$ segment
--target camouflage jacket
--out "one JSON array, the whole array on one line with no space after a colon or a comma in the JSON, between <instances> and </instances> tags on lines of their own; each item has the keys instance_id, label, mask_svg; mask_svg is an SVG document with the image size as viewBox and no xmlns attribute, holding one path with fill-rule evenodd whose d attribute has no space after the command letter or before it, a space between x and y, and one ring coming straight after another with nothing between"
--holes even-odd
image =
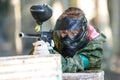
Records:
<instances>
[{"instance_id":1,"label":"camouflage jacket","mask_svg":"<svg viewBox=\"0 0 120 80\"><path fill-rule=\"evenodd\" d=\"M105 43L105 38L107 38L101 33L99 36L92 40L87 44L87 46L82 49L76 52L78 53L71 58L61 56L62 58L62 68L63 72L77 72L86 70L90 70L93 69L91 70L99 69L101 68L102 58L103 52L103 48L102 50L103 46L104 41ZM89 66L86 68L84 68L83 62L79 55L81 54L87 57L89 61ZM53 50L49 50L51 54L59 54L57 51Z\"/></svg>"},{"instance_id":2,"label":"camouflage jacket","mask_svg":"<svg viewBox=\"0 0 120 80\"><path fill-rule=\"evenodd\" d=\"M61 56L62 60L62 68L63 72L77 72L86 70L90 70L93 69L91 70L99 69L101 68L102 58L103 52L103 48L102 50L103 44L104 42L106 37L101 33L99 36L92 40L87 44L87 46L82 49L76 52L78 53L71 58ZM83 62L79 55L81 54L87 57L89 61L89 66L86 68L84 68ZM49 50L51 54L59 54L56 50L52 49ZM33 50L32 51L28 54L32 54Z\"/></svg>"}]
</instances>

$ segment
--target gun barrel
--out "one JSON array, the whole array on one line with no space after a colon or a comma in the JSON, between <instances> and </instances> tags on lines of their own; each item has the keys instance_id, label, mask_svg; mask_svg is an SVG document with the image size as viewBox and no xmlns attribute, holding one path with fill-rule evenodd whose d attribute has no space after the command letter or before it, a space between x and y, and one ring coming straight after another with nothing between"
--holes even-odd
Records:
<instances>
[{"instance_id":1,"label":"gun barrel","mask_svg":"<svg viewBox=\"0 0 120 80\"><path fill-rule=\"evenodd\" d=\"M29 34L21 32L19 34L20 39L21 38L40 38L40 34Z\"/></svg>"}]
</instances>

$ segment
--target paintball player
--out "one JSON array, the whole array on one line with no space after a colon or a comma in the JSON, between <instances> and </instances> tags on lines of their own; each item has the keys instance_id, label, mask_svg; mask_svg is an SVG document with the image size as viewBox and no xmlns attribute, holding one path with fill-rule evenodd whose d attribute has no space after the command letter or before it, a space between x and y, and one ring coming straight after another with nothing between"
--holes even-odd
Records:
<instances>
[{"instance_id":1,"label":"paintball player","mask_svg":"<svg viewBox=\"0 0 120 80\"><path fill-rule=\"evenodd\" d=\"M49 46L48 48L49 43L45 42L42 40L38 41L34 43L33 42L34 50L29 54L37 54L41 55L54 54L61 54L62 62L62 68L63 72L77 72L87 70L93 70L100 69L101 67L103 51L102 47L104 42L106 38L103 33L102 33L96 29L88 23L84 13L81 9L75 7L71 7L69 8L63 12L57 20L56 23L53 33L53 37L54 45L55 45L53 48Z\"/></svg>"}]
</instances>

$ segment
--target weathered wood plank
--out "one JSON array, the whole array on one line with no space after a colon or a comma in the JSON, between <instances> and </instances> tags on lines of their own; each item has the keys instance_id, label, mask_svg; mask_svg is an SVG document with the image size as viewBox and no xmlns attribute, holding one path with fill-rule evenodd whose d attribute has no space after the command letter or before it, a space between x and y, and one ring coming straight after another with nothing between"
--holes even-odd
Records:
<instances>
[{"instance_id":1,"label":"weathered wood plank","mask_svg":"<svg viewBox=\"0 0 120 80\"><path fill-rule=\"evenodd\" d=\"M52 54L44 56L40 55L30 55L18 56L4 57L0 57L0 80L62 80L62 76L61 63L61 59L60 55L56 54L52 55L54 54Z\"/></svg>"},{"instance_id":2,"label":"weathered wood plank","mask_svg":"<svg viewBox=\"0 0 120 80\"><path fill-rule=\"evenodd\" d=\"M63 73L63 80L104 80L104 71L98 70L89 70L91 71L87 71L78 73Z\"/></svg>"},{"instance_id":3,"label":"weathered wood plank","mask_svg":"<svg viewBox=\"0 0 120 80\"><path fill-rule=\"evenodd\" d=\"M44 56L42 55L30 55L18 56L4 57L0 57L0 80L104 80L104 71L98 70L99 71L94 70L86 71L87 72L73 73L62 73L62 71L61 66L62 68L61 61L61 56L58 54L51 54L49 55Z\"/></svg>"}]
</instances>

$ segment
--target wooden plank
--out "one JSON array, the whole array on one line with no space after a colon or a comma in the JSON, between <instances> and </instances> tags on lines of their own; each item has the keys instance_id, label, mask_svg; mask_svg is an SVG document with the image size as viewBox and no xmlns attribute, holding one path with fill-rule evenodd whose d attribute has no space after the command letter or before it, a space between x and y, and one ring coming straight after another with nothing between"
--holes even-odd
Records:
<instances>
[{"instance_id":1,"label":"wooden plank","mask_svg":"<svg viewBox=\"0 0 120 80\"><path fill-rule=\"evenodd\" d=\"M18 56L4 57L0 57L0 80L62 80L62 76L61 63L61 56L58 54L51 54L49 55L44 56L42 55L30 55Z\"/></svg>"},{"instance_id":2,"label":"wooden plank","mask_svg":"<svg viewBox=\"0 0 120 80\"><path fill-rule=\"evenodd\" d=\"M63 80L104 80L104 71L98 70L91 70L87 71L78 73L63 73Z\"/></svg>"}]
</instances>

